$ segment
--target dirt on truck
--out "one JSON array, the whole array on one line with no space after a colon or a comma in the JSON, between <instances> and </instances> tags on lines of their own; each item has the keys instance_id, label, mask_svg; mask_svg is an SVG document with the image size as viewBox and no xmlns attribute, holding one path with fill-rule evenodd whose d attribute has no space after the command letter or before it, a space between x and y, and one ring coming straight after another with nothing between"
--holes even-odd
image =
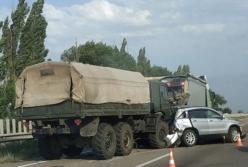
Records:
<instances>
[{"instance_id":1,"label":"dirt on truck","mask_svg":"<svg viewBox=\"0 0 248 167\"><path fill-rule=\"evenodd\" d=\"M32 121L33 131L33 136L37 139L40 153L45 159L59 159L63 153L68 156L75 156L79 155L84 147L91 147L97 156L101 159L107 159L111 158L115 155L127 155L131 153L134 143L138 140L147 140L152 148L161 148L166 147L165 137L169 132L169 128L170 124L173 119L173 109L179 106L209 106L209 96L207 82L203 79L195 77L191 75L154 78L147 79L137 72L122 70L79 63L43 62L26 68L19 77L16 83L16 112L20 119L24 119L28 121Z\"/></svg>"}]
</instances>

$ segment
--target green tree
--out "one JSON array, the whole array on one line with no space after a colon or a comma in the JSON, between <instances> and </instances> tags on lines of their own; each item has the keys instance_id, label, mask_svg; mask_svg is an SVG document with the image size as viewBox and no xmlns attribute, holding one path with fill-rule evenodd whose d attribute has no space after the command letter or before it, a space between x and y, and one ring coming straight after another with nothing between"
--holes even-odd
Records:
<instances>
[{"instance_id":1,"label":"green tree","mask_svg":"<svg viewBox=\"0 0 248 167\"><path fill-rule=\"evenodd\" d=\"M244 111L242 110L238 110L238 113L244 113Z\"/></svg>"},{"instance_id":2,"label":"green tree","mask_svg":"<svg viewBox=\"0 0 248 167\"><path fill-rule=\"evenodd\" d=\"M127 43L126 37L125 39L124 37L120 51L121 53L125 53L127 51L125 51Z\"/></svg>"},{"instance_id":3,"label":"green tree","mask_svg":"<svg viewBox=\"0 0 248 167\"><path fill-rule=\"evenodd\" d=\"M152 66L150 72L149 76L155 77L160 76L168 76L172 75L172 72L170 71L165 67L158 66L154 65L156 66Z\"/></svg>"},{"instance_id":4,"label":"green tree","mask_svg":"<svg viewBox=\"0 0 248 167\"><path fill-rule=\"evenodd\" d=\"M151 68L150 61L145 55L145 47L144 47L139 50L139 54L137 58L137 70L143 74L145 76L149 76L149 75Z\"/></svg>"},{"instance_id":5,"label":"green tree","mask_svg":"<svg viewBox=\"0 0 248 167\"><path fill-rule=\"evenodd\" d=\"M0 118L8 117L12 117L13 116L13 112L12 111L14 107L15 101L15 82L12 80L8 80L7 83L3 84L0 85L0 95L1 93L0 102Z\"/></svg>"},{"instance_id":6,"label":"green tree","mask_svg":"<svg viewBox=\"0 0 248 167\"><path fill-rule=\"evenodd\" d=\"M216 93L212 90L210 90L210 98L212 102L212 107L217 110L223 110L222 107L223 105L227 104L227 100L222 96Z\"/></svg>"},{"instance_id":7,"label":"green tree","mask_svg":"<svg viewBox=\"0 0 248 167\"><path fill-rule=\"evenodd\" d=\"M10 65L12 65L11 60L12 62L11 51L11 35L9 25L9 20L7 16L3 24L2 31L2 36L0 40L0 51L2 54L2 56L0 58L0 66L1 64L0 71L0 78L1 80L9 78L11 78L10 75L12 74L10 74L12 66Z\"/></svg>"},{"instance_id":8,"label":"green tree","mask_svg":"<svg viewBox=\"0 0 248 167\"><path fill-rule=\"evenodd\" d=\"M174 73L174 75L185 75L190 73L190 69L189 65L182 65L184 66L180 65L179 65L177 69Z\"/></svg>"},{"instance_id":9,"label":"green tree","mask_svg":"<svg viewBox=\"0 0 248 167\"><path fill-rule=\"evenodd\" d=\"M225 113L231 114L232 112L232 110L228 107L224 107L226 108L223 108L222 112Z\"/></svg>"},{"instance_id":10,"label":"green tree","mask_svg":"<svg viewBox=\"0 0 248 167\"><path fill-rule=\"evenodd\" d=\"M66 50L64 50L61 56L61 60L67 62L71 62L76 60L76 49L79 49L77 47L73 46L72 47Z\"/></svg>"},{"instance_id":11,"label":"green tree","mask_svg":"<svg viewBox=\"0 0 248 167\"><path fill-rule=\"evenodd\" d=\"M93 41L89 41L84 44L77 47L77 53L79 57L79 62L87 64L112 67L121 69L130 70L136 70L136 62L134 58L128 53L125 51L124 47L123 46L127 44L124 38L123 42L122 49L124 49L124 50L120 51L116 46L113 47L101 42L96 43ZM68 62L75 61L75 58L76 50L75 46L72 46L72 47L64 51L61 56L61 60Z\"/></svg>"},{"instance_id":12,"label":"green tree","mask_svg":"<svg viewBox=\"0 0 248 167\"><path fill-rule=\"evenodd\" d=\"M11 14L10 21L8 16L3 23L0 23L0 26L2 31L2 35L0 39L0 90L1 94L0 99L0 116L10 116L12 111L14 107L15 93L15 84L16 76L28 65L34 64L43 61L47 53L47 49L44 49L44 40L46 36L45 33L47 24L44 17L41 15L43 7L44 1L42 0L38 0L33 3L32 9L30 13L29 12L29 8L25 0L19 0L16 8ZM27 19L28 12L29 15Z\"/></svg>"},{"instance_id":13,"label":"green tree","mask_svg":"<svg viewBox=\"0 0 248 167\"><path fill-rule=\"evenodd\" d=\"M37 1L33 3L32 8L25 24L22 30L22 32L20 38L20 44L18 54L18 60L17 73L19 74L26 66L42 62L44 61L48 53L48 51L45 47L44 42L45 42L46 34L47 23L43 15L42 14L43 12L44 0L37 0Z\"/></svg>"}]
</instances>

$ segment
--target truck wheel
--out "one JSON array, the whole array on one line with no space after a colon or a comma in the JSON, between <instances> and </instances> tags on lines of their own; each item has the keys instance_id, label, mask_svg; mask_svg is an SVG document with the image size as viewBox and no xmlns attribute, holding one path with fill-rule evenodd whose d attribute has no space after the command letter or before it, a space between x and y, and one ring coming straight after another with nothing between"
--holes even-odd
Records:
<instances>
[{"instance_id":1,"label":"truck wheel","mask_svg":"<svg viewBox=\"0 0 248 167\"><path fill-rule=\"evenodd\" d=\"M155 134L149 134L149 137L150 145L155 148L163 148L167 147L167 142L166 144L165 138L167 135L169 131L168 126L165 122L161 121L160 121Z\"/></svg>"},{"instance_id":2,"label":"truck wheel","mask_svg":"<svg viewBox=\"0 0 248 167\"><path fill-rule=\"evenodd\" d=\"M230 127L229 132L228 130L227 140L228 142L233 143L237 142L238 138L238 134L239 132L237 128L238 127Z\"/></svg>"},{"instance_id":3,"label":"truck wheel","mask_svg":"<svg viewBox=\"0 0 248 167\"><path fill-rule=\"evenodd\" d=\"M47 160L59 159L62 155L62 150L60 145L58 141L59 140L55 140L58 139L54 137L50 137L46 136L48 137L40 138L38 140L38 144L39 152L42 157Z\"/></svg>"},{"instance_id":4,"label":"truck wheel","mask_svg":"<svg viewBox=\"0 0 248 167\"><path fill-rule=\"evenodd\" d=\"M82 148L79 148L75 146L69 146L68 148L64 149L63 148L63 152L66 156L71 157L79 156L82 151Z\"/></svg>"},{"instance_id":5,"label":"truck wheel","mask_svg":"<svg viewBox=\"0 0 248 167\"><path fill-rule=\"evenodd\" d=\"M116 138L117 142L116 151L116 155L129 155L132 151L134 142L132 129L131 128L129 124L121 122L122 123L118 123L115 127Z\"/></svg>"},{"instance_id":6,"label":"truck wheel","mask_svg":"<svg viewBox=\"0 0 248 167\"><path fill-rule=\"evenodd\" d=\"M109 159L113 157L116 151L116 135L114 130L112 126L106 123L100 123L98 127L97 134L93 137L92 142L92 146L94 151L100 159Z\"/></svg>"},{"instance_id":7,"label":"truck wheel","mask_svg":"<svg viewBox=\"0 0 248 167\"><path fill-rule=\"evenodd\" d=\"M198 137L195 131L190 129L188 129L184 131L182 138L183 142L185 146L189 147L193 146L197 143Z\"/></svg>"}]
</instances>

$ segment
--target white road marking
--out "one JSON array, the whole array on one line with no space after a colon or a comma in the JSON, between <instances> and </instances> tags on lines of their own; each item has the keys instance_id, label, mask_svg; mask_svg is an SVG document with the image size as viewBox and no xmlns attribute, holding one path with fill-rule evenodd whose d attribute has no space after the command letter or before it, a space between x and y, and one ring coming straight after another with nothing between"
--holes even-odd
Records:
<instances>
[{"instance_id":1,"label":"white road marking","mask_svg":"<svg viewBox=\"0 0 248 167\"><path fill-rule=\"evenodd\" d=\"M115 157L111 159L106 162L110 162L121 159L120 157Z\"/></svg>"},{"instance_id":2,"label":"white road marking","mask_svg":"<svg viewBox=\"0 0 248 167\"><path fill-rule=\"evenodd\" d=\"M138 165L134 167L143 167L149 164L164 158L169 156L169 154L164 154L166 155L161 156L146 162Z\"/></svg>"},{"instance_id":3,"label":"white road marking","mask_svg":"<svg viewBox=\"0 0 248 167\"><path fill-rule=\"evenodd\" d=\"M18 166L16 167L26 167L35 165L47 162L48 161L39 161L39 162L27 164Z\"/></svg>"}]
</instances>

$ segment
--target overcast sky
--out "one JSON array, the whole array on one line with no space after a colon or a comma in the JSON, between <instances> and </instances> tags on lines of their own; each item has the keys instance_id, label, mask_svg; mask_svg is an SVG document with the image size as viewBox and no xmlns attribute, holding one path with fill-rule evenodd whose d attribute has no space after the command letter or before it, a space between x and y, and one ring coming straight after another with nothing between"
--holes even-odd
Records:
<instances>
[{"instance_id":1,"label":"overcast sky","mask_svg":"<svg viewBox=\"0 0 248 167\"><path fill-rule=\"evenodd\" d=\"M80 43L90 40L107 42L107 44L120 46L122 41L123 37L127 38L128 44L127 48L130 53L137 57L139 48L146 46L146 54L153 64L165 66L172 70L176 70L177 66L181 64L189 64L193 73L198 75L202 74L206 74L212 89L226 97L232 109L248 111L248 14L248 0L149 0L95 0L91 1L75 0L45 0L44 14L48 22L46 46L49 50L49 59L58 60L63 50L75 44L76 39ZM17 0L0 0L0 18L1 20L10 13L11 9L15 8Z\"/></svg>"}]
</instances>

